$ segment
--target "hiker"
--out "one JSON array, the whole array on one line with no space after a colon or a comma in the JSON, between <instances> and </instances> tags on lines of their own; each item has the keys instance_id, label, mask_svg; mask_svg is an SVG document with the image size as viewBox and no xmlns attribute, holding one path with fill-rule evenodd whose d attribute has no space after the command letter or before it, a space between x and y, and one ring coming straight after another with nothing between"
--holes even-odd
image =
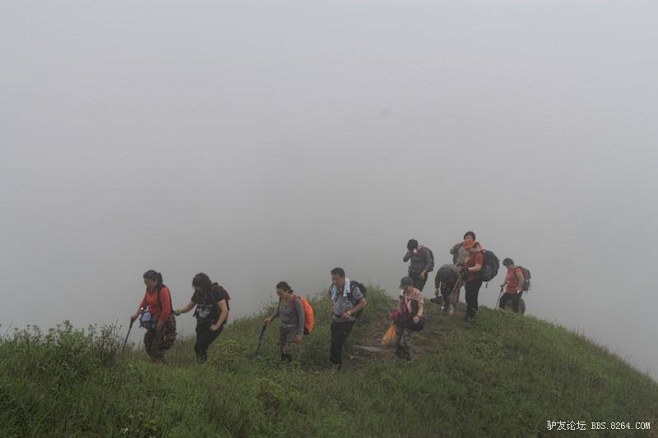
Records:
<instances>
[{"instance_id":1,"label":"hiker","mask_svg":"<svg viewBox=\"0 0 658 438\"><path fill-rule=\"evenodd\" d=\"M227 291L217 283L213 283L206 273L198 273L193 278L192 284L194 291L190 301L184 306L174 311L176 315L189 312L196 306L194 315L197 319L196 332L196 341L194 348L198 364L206 362L208 349L211 343L214 342L221 333L228 319L230 309L228 302L230 298Z\"/></svg>"},{"instance_id":2,"label":"hiker","mask_svg":"<svg viewBox=\"0 0 658 438\"><path fill-rule=\"evenodd\" d=\"M172 303L170 290L163 283L163 279L162 274L154 270L149 270L143 274L143 280L146 287L146 291L137 311L131 317L131 323L140 318L140 326L146 328L146 332L144 336L144 343L145 349L152 361L156 363L164 361L164 352L172 346L176 336L176 325L175 318L172 313Z\"/></svg>"},{"instance_id":3,"label":"hiker","mask_svg":"<svg viewBox=\"0 0 658 438\"><path fill-rule=\"evenodd\" d=\"M411 351L406 339L406 334L407 330L418 332L424 328L424 298L422 292L414 286L413 278L409 277L403 277L400 283L400 298L398 307L392 316L396 325L396 357L404 359L411 360Z\"/></svg>"},{"instance_id":4,"label":"hiker","mask_svg":"<svg viewBox=\"0 0 658 438\"><path fill-rule=\"evenodd\" d=\"M330 361L335 372L339 371L342 366L342 355L344 344L356 321L355 314L365 307L367 304L365 297L365 293L358 284L349 280L346 276L345 271L341 268L337 267L331 270L332 285L329 290L329 298L332 304L331 342L330 351Z\"/></svg>"},{"instance_id":5,"label":"hiker","mask_svg":"<svg viewBox=\"0 0 658 438\"><path fill-rule=\"evenodd\" d=\"M426 246L419 245L418 241L414 239L410 239L407 244L407 252L403 258L403 262L410 261L408 269L408 276L412 278L414 282L414 287L422 291L427 280L427 275L433 268L434 263L431 251Z\"/></svg>"},{"instance_id":6,"label":"hiker","mask_svg":"<svg viewBox=\"0 0 658 438\"><path fill-rule=\"evenodd\" d=\"M503 264L507 269L507 273L505 281L501 286L501 290L506 287L505 294L500 298L499 305L499 309L505 309L508 300L512 300L513 310L515 313L519 313L521 297L523 293L523 286L525 279L521 268L516 266L511 258L506 258L503 260Z\"/></svg>"},{"instance_id":7,"label":"hiker","mask_svg":"<svg viewBox=\"0 0 658 438\"><path fill-rule=\"evenodd\" d=\"M484 261L483 250L481 245L476 240L475 232L469 231L464 235L463 248L468 252L468 256L465 261L462 270L465 288L465 295L467 306L465 321L474 321L475 316L478 308L478 297L480 288L483 282L483 280L479 272L482 268Z\"/></svg>"},{"instance_id":8,"label":"hiker","mask_svg":"<svg viewBox=\"0 0 658 438\"><path fill-rule=\"evenodd\" d=\"M294 292L287 282L281 281L276 286L276 292L279 298L279 302L275 311L269 318L265 319L264 323L268 325L278 316L281 321L279 329L279 338L278 343L281 361L292 362L293 345L301 345L303 339L306 315L301 300L294 293Z\"/></svg>"},{"instance_id":9,"label":"hiker","mask_svg":"<svg viewBox=\"0 0 658 438\"><path fill-rule=\"evenodd\" d=\"M452 316L459 299L460 290L462 285L462 280L459 266L452 264L444 264L439 269L435 277L435 290L436 300L430 300L437 303L440 295L442 297L443 305L442 310Z\"/></svg>"}]
</instances>

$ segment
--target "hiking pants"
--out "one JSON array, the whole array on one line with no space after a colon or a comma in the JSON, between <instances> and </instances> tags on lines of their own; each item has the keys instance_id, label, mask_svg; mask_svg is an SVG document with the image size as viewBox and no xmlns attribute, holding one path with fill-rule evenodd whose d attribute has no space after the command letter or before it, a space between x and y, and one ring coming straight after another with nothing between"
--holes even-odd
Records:
<instances>
[{"instance_id":1,"label":"hiking pants","mask_svg":"<svg viewBox=\"0 0 658 438\"><path fill-rule=\"evenodd\" d=\"M296 344L295 339L297 332L297 327L288 327L280 326L279 331L279 336L278 345L280 354L282 360L290 361L292 360L293 352L295 351L294 347Z\"/></svg>"},{"instance_id":2,"label":"hiking pants","mask_svg":"<svg viewBox=\"0 0 658 438\"><path fill-rule=\"evenodd\" d=\"M480 288L483 282L481 278L476 278L475 280L469 281L465 283L465 297L467 305L466 318L474 318L478 307L478 297Z\"/></svg>"},{"instance_id":3,"label":"hiking pants","mask_svg":"<svg viewBox=\"0 0 658 438\"><path fill-rule=\"evenodd\" d=\"M223 330L225 324L222 324L218 330L214 332L210 330L211 323L201 322L197 322L196 331L196 341L194 348L198 363L204 363L207 359L207 351L210 345L220 334Z\"/></svg>"},{"instance_id":4,"label":"hiking pants","mask_svg":"<svg viewBox=\"0 0 658 438\"><path fill-rule=\"evenodd\" d=\"M450 285L446 286L442 285L441 286L440 292L443 298L443 304L446 308L451 304L455 304L453 303L452 302L452 295L451 293L454 287L454 285Z\"/></svg>"},{"instance_id":5,"label":"hiking pants","mask_svg":"<svg viewBox=\"0 0 658 438\"><path fill-rule=\"evenodd\" d=\"M499 307L504 310L508 300L512 299L513 308L514 313L519 313L519 309L520 301L522 293L518 293L514 294L510 293L505 293L501 298L499 302Z\"/></svg>"},{"instance_id":6,"label":"hiking pants","mask_svg":"<svg viewBox=\"0 0 658 438\"><path fill-rule=\"evenodd\" d=\"M335 365L342 365L342 354L345 342L355 323L355 321L341 322L332 321L331 328L330 362Z\"/></svg>"},{"instance_id":7,"label":"hiking pants","mask_svg":"<svg viewBox=\"0 0 658 438\"><path fill-rule=\"evenodd\" d=\"M409 270L409 275L412 279L414 283L414 287L418 289L422 292L423 289L427 280L428 274L426 274L425 279L421 278L421 277L420 273L414 273L410 271Z\"/></svg>"},{"instance_id":8,"label":"hiking pants","mask_svg":"<svg viewBox=\"0 0 658 438\"><path fill-rule=\"evenodd\" d=\"M147 330L144 336L144 344L146 352L150 356L153 361L160 361L164 359L164 355L165 349L162 344L162 335L155 330Z\"/></svg>"}]
</instances>

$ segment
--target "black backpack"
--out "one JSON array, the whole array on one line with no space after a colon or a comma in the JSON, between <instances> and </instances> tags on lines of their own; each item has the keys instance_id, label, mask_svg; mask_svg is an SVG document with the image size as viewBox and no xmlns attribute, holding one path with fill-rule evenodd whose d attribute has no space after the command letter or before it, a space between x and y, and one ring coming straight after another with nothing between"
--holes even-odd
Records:
<instances>
[{"instance_id":1,"label":"black backpack","mask_svg":"<svg viewBox=\"0 0 658 438\"><path fill-rule=\"evenodd\" d=\"M499 268L500 264L499 260L493 252L487 250L483 250L483 263L482 267L480 271L480 275L483 281L487 282L493 279L497 275Z\"/></svg>"},{"instance_id":2,"label":"black backpack","mask_svg":"<svg viewBox=\"0 0 658 438\"><path fill-rule=\"evenodd\" d=\"M350 280L350 290L347 295L349 299L352 303L354 305L356 305L356 301L353 299L352 295L352 291L355 287L359 288L364 298L366 298L367 293L367 289L366 288L362 283L352 280ZM359 317L363 314L363 309L360 310L353 315L358 318Z\"/></svg>"},{"instance_id":3,"label":"black backpack","mask_svg":"<svg viewBox=\"0 0 658 438\"><path fill-rule=\"evenodd\" d=\"M425 247L428 251L430 255L431 261L430 266L427 272L429 272L428 273L433 271L435 266L434 263L434 258L432 250L427 247Z\"/></svg>"}]
</instances>

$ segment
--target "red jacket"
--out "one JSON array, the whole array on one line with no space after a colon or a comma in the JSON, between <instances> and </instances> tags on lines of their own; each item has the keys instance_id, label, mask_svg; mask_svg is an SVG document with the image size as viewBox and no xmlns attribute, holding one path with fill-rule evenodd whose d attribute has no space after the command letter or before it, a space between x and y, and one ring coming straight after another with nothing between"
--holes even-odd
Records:
<instances>
[{"instance_id":1,"label":"red jacket","mask_svg":"<svg viewBox=\"0 0 658 438\"><path fill-rule=\"evenodd\" d=\"M484 262L484 258L482 250L477 251L471 252L467 259L465 263L465 267L468 268L474 267L480 264L480 270ZM465 277L465 282L470 282L476 280L478 276L478 271L472 272L468 272Z\"/></svg>"},{"instance_id":2,"label":"red jacket","mask_svg":"<svg viewBox=\"0 0 658 438\"><path fill-rule=\"evenodd\" d=\"M171 301L171 297L169 289L163 285L160 290L159 299L158 298L158 294L157 287L150 291L146 292L139 308L148 309L151 314L152 314L156 321L167 321L172 312Z\"/></svg>"}]
</instances>

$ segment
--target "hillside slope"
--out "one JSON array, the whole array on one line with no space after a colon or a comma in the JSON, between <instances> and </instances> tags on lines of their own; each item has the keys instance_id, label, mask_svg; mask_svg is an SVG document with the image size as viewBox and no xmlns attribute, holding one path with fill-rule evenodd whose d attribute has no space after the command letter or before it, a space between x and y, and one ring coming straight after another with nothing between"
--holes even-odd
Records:
<instances>
[{"instance_id":1,"label":"hillside slope","mask_svg":"<svg viewBox=\"0 0 658 438\"><path fill-rule=\"evenodd\" d=\"M481 308L476 324L463 323L458 314L448 319L435 304L427 302L427 330L411 337L415 355L412 362L396 360L391 349L373 353L357 348L357 344L376 346L388 325L388 312L395 303L381 290L370 287L367 312L352 333L347 350L348 360L343 372L334 375L328 371L329 313L328 302L315 300L316 330L306 337L298 359L290 366L279 363L276 352L277 323L267 330L260 357L253 356L261 323L267 312L232 322L211 348L208 363L200 366L194 362L193 340L179 341L167 355L167 365L151 365L143 352L119 353L122 336L112 327L85 333L66 324L45 335L33 327L0 342L0 437L49 436L194 436L333 437L542 436L557 434L558 421L584 423L586 429L577 436L658 436L658 385L601 348L564 329L533 318ZM592 422L605 422L606 429L593 430ZM548 427L549 420L557 422L552 432ZM611 430L616 426L634 430Z\"/></svg>"}]
</instances>

